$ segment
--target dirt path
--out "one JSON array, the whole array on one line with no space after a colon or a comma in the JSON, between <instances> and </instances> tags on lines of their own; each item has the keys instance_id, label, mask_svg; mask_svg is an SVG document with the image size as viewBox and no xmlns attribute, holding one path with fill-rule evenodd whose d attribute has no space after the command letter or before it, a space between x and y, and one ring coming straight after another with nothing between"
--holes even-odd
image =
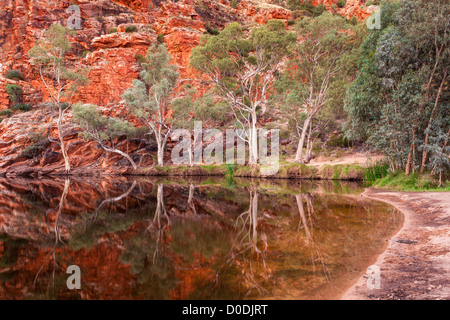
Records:
<instances>
[{"instance_id":1,"label":"dirt path","mask_svg":"<svg viewBox=\"0 0 450 320\"><path fill-rule=\"evenodd\" d=\"M385 157L381 155L371 155L363 153L354 153L350 154L344 155L343 156L332 159L329 157L319 157L311 160L309 164L316 167L320 167L324 165L350 164L360 165L365 167L369 164L373 164L380 160L381 160Z\"/></svg>"},{"instance_id":2,"label":"dirt path","mask_svg":"<svg viewBox=\"0 0 450 320\"><path fill-rule=\"evenodd\" d=\"M405 222L403 228L391 240L386 251L379 256L375 264L381 271L381 284L380 289L369 289L367 285L367 275L360 278L356 284L348 290L342 299L443 299L450 300L450 193L442 192L392 192L374 189L367 189L363 196L371 199L383 201L393 205L405 214Z\"/></svg>"}]
</instances>

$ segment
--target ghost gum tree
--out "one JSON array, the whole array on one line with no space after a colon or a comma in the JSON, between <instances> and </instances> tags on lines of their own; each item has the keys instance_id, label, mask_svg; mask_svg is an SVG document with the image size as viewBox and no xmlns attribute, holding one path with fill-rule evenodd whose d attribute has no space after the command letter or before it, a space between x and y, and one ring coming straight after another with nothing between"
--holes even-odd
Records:
<instances>
[{"instance_id":1,"label":"ghost gum tree","mask_svg":"<svg viewBox=\"0 0 450 320\"><path fill-rule=\"evenodd\" d=\"M173 129L174 124L177 118L182 117L177 111L184 112L181 110L175 110L171 108L171 104L174 98L173 94L179 75L176 67L170 63L171 56L167 51L166 44L155 44L149 48L144 61L141 65L142 69L140 73L140 79L133 80L133 87L126 91L123 96L133 115L141 121L148 129L150 134L154 135L157 145L157 162L158 166L164 166L164 152L167 141Z\"/></svg>"},{"instance_id":2,"label":"ghost gum tree","mask_svg":"<svg viewBox=\"0 0 450 320\"><path fill-rule=\"evenodd\" d=\"M66 173L69 173L71 168L69 158L64 140L64 132L62 123L65 115L70 106L69 103L78 86L83 85L87 79L85 72L78 72L74 69L70 67L68 63L65 59L66 54L70 51L72 47L68 37L73 34L73 31L59 24L53 24L49 29L45 31L44 35L29 52L32 64L38 67L41 80L50 95L51 102L58 108L58 116L56 122L58 133L58 140L64 160Z\"/></svg>"},{"instance_id":3,"label":"ghost gum tree","mask_svg":"<svg viewBox=\"0 0 450 320\"><path fill-rule=\"evenodd\" d=\"M324 121L317 121L318 127L312 128L312 122L319 117L326 105L331 99L337 97L330 94L336 86L342 84L342 80L353 68L349 67L347 56L353 48L356 37L354 31L350 29L350 25L341 17L326 12L315 18L304 18L297 23L296 30L300 40L293 50L293 55L288 64L279 88L284 102L281 106L283 113L294 118L296 128L299 134L299 140L295 160L300 163L304 162L303 150L308 133L311 138L314 130L318 130ZM345 87L340 88L341 102L345 96Z\"/></svg>"},{"instance_id":4,"label":"ghost gum tree","mask_svg":"<svg viewBox=\"0 0 450 320\"><path fill-rule=\"evenodd\" d=\"M82 130L79 135L86 140L95 140L105 151L118 154L127 159L135 171L137 169L137 165L131 157L130 155L120 150L116 143L115 143L117 139L123 136L133 135L136 131L135 127L127 121L112 117L107 117L101 114L96 105L88 104L76 104L73 108L73 114L74 122L81 127Z\"/></svg>"},{"instance_id":5,"label":"ghost gum tree","mask_svg":"<svg viewBox=\"0 0 450 320\"><path fill-rule=\"evenodd\" d=\"M189 113L187 117L181 118L176 123L176 127L184 130L177 130L171 137L172 141L178 140L182 134L185 143L178 146L184 153L187 149L187 157L183 154L184 161L190 166L197 164L202 164L203 142L203 124L207 124L214 127L225 127L231 118L224 107L222 101L216 101L215 97L210 91L200 97L197 97L197 90L192 87L188 87L185 91L185 96L174 101L173 105L173 109L178 110L185 110ZM172 152L178 152L179 150L176 145ZM193 140L190 132L193 131Z\"/></svg>"},{"instance_id":6,"label":"ghost gum tree","mask_svg":"<svg viewBox=\"0 0 450 320\"><path fill-rule=\"evenodd\" d=\"M295 34L286 32L284 22L279 20L271 20L266 25L252 29L248 38L239 23L233 23L229 25L216 36L204 35L199 46L193 49L190 60L191 65L198 71L206 75L215 88L215 93L225 102L234 118L238 128L246 130L241 138L249 144L249 165L258 163L258 150L257 139L258 117L266 112L268 103L273 95L273 89L283 63L289 52L289 48L296 40Z\"/></svg>"}]
</instances>

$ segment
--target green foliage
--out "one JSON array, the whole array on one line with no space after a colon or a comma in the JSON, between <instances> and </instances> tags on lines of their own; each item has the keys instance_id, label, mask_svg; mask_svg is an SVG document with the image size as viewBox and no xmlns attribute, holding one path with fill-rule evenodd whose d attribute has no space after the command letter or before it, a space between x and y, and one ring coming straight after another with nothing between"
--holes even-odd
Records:
<instances>
[{"instance_id":1,"label":"green foliage","mask_svg":"<svg viewBox=\"0 0 450 320\"><path fill-rule=\"evenodd\" d=\"M227 175L231 177L233 177L235 172L237 169L237 168L236 164L226 164L227 168Z\"/></svg>"},{"instance_id":2,"label":"green foliage","mask_svg":"<svg viewBox=\"0 0 450 320\"><path fill-rule=\"evenodd\" d=\"M157 42L161 44L164 43L164 35L162 34L158 34L157 38Z\"/></svg>"},{"instance_id":3,"label":"green foliage","mask_svg":"<svg viewBox=\"0 0 450 320\"><path fill-rule=\"evenodd\" d=\"M118 31L117 28L113 27L115 28L110 28L108 31L109 34L116 33Z\"/></svg>"},{"instance_id":4,"label":"green foliage","mask_svg":"<svg viewBox=\"0 0 450 320\"><path fill-rule=\"evenodd\" d=\"M305 10L294 10L292 13L292 18L295 20L301 18L299 19L306 17L312 17L312 15L309 11Z\"/></svg>"},{"instance_id":5,"label":"green foliage","mask_svg":"<svg viewBox=\"0 0 450 320\"><path fill-rule=\"evenodd\" d=\"M344 134L332 134L330 138L326 143L327 146L330 147L335 147L348 148L352 146L352 141L347 138Z\"/></svg>"},{"instance_id":6,"label":"green foliage","mask_svg":"<svg viewBox=\"0 0 450 320\"><path fill-rule=\"evenodd\" d=\"M44 138L42 134L38 132L32 134L31 139L30 139L32 143L23 150L20 155L21 157L25 157L31 159L35 157L41 153L45 149L49 142L48 139Z\"/></svg>"},{"instance_id":7,"label":"green foliage","mask_svg":"<svg viewBox=\"0 0 450 320\"><path fill-rule=\"evenodd\" d=\"M358 21L356 17L355 16L353 17L349 20L349 23L353 25L357 25Z\"/></svg>"},{"instance_id":8,"label":"green foliage","mask_svg":"<svg viewBox=\"0 0 450 320\"><path fill-rule=\"evenodd\" d=\"M138 31L137 30L137 27L134 25L130 25L125 28L125 32L129 33L134 32Z\"/></svg>"},{"instance_id":9,"label":"green foliage","mask_svg":"<svg viewBox=\"0 0 450 320\"><path fill-rule=\"evenodd\" d=\"M158 114L163 106L167 106L170 101L170 96L172 91L175 87L179 74L176 67L170 64L170 54L168 54L166 46L163 44L161 45L154 45L150 47L146 56L146 62L141 64L143 70L140 73L140 80L133 80L133 88L127 90L123 96L134 115L141 119L148 119Z\"/></svg>"},{"instance_id":10,"label":"green foliage","mask_svg":"<svg viewBox=\"0 0 450 320\"><path fill-rule=\"evenodd\" d=\"M317 17L321 15L326 9L326 7L322 4L320 4L316 6L312 4L312 0L287 0L287 8L295 12L296 11L305 11L309 13L312 17Z\"/></svg>"},{"instance_id":11,"label":"green foliage","mask_svg":"<svg viewBox=\"0 0 450 320\"><path fill-rule=\"evenodd\" d=\"M105 20L103 17L99 16L97 16L96 19L98 22L103 23Z\"/></svg>"},{"instance_id":12,"label":"green foliage","mask_svg":"<svg viewBox=\"0 0 450 320\"><path fill-rule=\"evenodd\" d=\"M34 143L28 146L22 151L20 155L21 157L25 157L31 159L35 157L41 153L45 148L45 144L43 143L41 143L37 142L39 143Z\"/></svg>"},{"instance_id":13,"label":"green foliage","mask_svg":"<svg viewBox=\"0 0 450 320\"><path fill-rule=\"evenodd\" d=\"M149 48L145 58L146 62L141 63L142 70L140 73L140 80L137 79L133 80L133 87L128 89L122 96L133 115L139 119L146 127L149 133L154 135L158 148L158 165L163 167L163 154L168 137L177 121L184 117L189 110L182 110L177 108L170 110L172 95L177 83L179 75L176 67L170 63L171 57L165 44L154 44Z\"/></svg>"},{"instance_id":14,"label":"green foliage","mask_svg":"<svg viewBox=\"0 0 450 320\"><path fill-rule=\"evenodd\" d=\"M389 172L389 165L383 162L379 162L367 167L365 170L363 177L364 186L367 187L372 185L375 181L385 177Z\"/></svg>"},{"instance_id":15,"label":"green foliage","mask_svg":"<svg viewBox=\"0 0 450 320\"><path fill-rule=\"evenodd\" d=\"M93 139L100 143L106 142L110 140L113 140L121 136L128 135L133 135L135 132L135 128L127 121L112 117L103 116L99 111L97 106L90 104L78 104L73 107L73 118L75 123L81 127L82 131L80 134L81 137L87 140Z\"/></svg>"},{"instance_id":16,"label":"green foliage","mask_svg":"<svg viewBox=\"0 0 450 320\"><path fill-rule=\"evenodd\" d=\"M6 87L6 91L13 106L21 102L22 100L23 91L22 87L14 84L7 84Z\"/></svg>"},{"instance_id":17,"label":"green foliage","mask_svg":"<svg viewBox=\"0 0 450 320\"><path fill-rule=\"evenodd\" d=\"M9 109L3 109L1 110L0 111L0 116L3 116L8 117L12 115L14 113L13 110Z\"/></svg>"},{"instance_id":18,"label":"green foliage","mask_svg":"<svg viewBox=\"0 0 450 320\"><path fill-rule=\"evenodd\" d=\"M29 52L30 56L35 64L39 63L46 64L54 64L56 63L61 64L65 54L73 48L67 38L75 33L75 32L59 24L53 24L50 28L46 30L44 38L38 41L37 46L33 47Z\"/></svg>"},{"instance_id":19,"label":"green foliage","mask_svg":"<svg viewBox=\"0 0 450 320\"><path fill-rule=\"evenodd\" d=\"M92 51L86 50L82 52L82 58L86 58L86 56Z\"/></svg>"},{"instance_id":20,"label":"green foliage","mask_svg":"<svg viewBox=\"0 0 450 320\"><path fill-rule=\"evenodd\" d=\"M346 5L346 1L344 0L340 0L337 2L337 6L340 8L342 8Z\"/></svg>"},{"instance_id":21,"label":"green foliage","mask_svg":"<svg viewBox=\"0 0 450 320\"><path fill-rule=\"evenodd\" d=\"M296 39L295 34L286 31L284 22L280 20L270 20L266 25L252 29L248 37L238 23L231 23L216 36L203 35L200 41L200 45L192 50L190 62L195 69L205 74L214 86L214 92L235 120L235 126L247 130L256 130L259 113L268 112L267 105L271 95L284 59L289 53L292 46ZM256 134L247 134L249 142L249 161L254 164L257 162Z\"/></svg>"},{"instance_id":22,"label":"green foliage","mask_svg":"<svg viewBox=\"0 0 450 320\"><path fill-rule=\"evenodd\" d=\"M19 255L19 251L22 247L26 246L27 242L27 240L6 238L7 239L1 239L3 244L4 244L5 249L0 258L0 269L3 269L13 267L16 263Z\"/></svg>"},{"instance_id":23,"label":"green foliage","mask_svg":"<svg viewBox=\"0 0 450 320\"><path fill-rule=\"evenodd\" d=\"M28 111L30 111L32 107L31 106L29 103L19 103L21 104L17 104L12 107L13 110Z\"/></svg>"},{"instance_id":24,"label":"green foliage","mask_svg":"<svg viewBox=\"0 0 450 320\"><path fill-rule=\"evenodd\" d=\"M136 62L140 64L145 62L146 61L144 56L139 54L136 54L135 59L136 57Z\"/></svg>"},{"instance_id":25,"label":"green foliage","mask_svg":"<svg viewBox=\"0 0 450 320\"><path fill-rule=\"evenodd\" d=\"M211 28L208 22L205 26L206 30L206 32L212 35L218 35L219 33L218 29L214 28Z\"/></svg>"},{"instance_id":26,"label":"green foliage","mask_svg":"<svg viewBox=\"0 0 450 320\"><path fill-rule=\"evenodd\" d=\"M366 3L366 7L370 6L371 5L375 5L377 6L381 4L381 1L379 0L368 0Z\"/></svg>"},{"instance_id":27,"label":"green foliage","mask_svg":"<svg viewBox=\"0 0 450 320\"><path fill-rule=\"evenodd\" d=\"M341 180L363 180L365 169L361 166L357 165L340 164L336 165L323 165L319 170L318 174L322 179Z\"/></svg>"},{"instance_id":28,"label":"green foliage","mask_svg":"<svg viewBox=\"0 0 450 320\"><path fill-rule=\"evenodd\" d=\"M216 36L210 36L206 35L202 37L200 46L196 47L193 51L191 57L191 65L198 70L209 74L211 73L218 72L223 81L223 84L231 89L237 86L237 76L252 65L266 64L273 59L278 61L287 54L289 45L295 40L295 35L291 33L286 33L284 29L284 22L277 20L271 20L266 25L252 30L250 37L247 40L244 35L244 31L238 23L233 23L229 25ZM263 68L261 72L268 71Z\"/></svg>"},{"instance_id":29,"label":"green foliage","mask_svg":"<svg viewBox=\"0 0 450 320\"><path fill-rule=\"evenodd\" d=\"M314 139L328 127L332 127L336 118L343 117L344 113L342 107L345 96L345 88L354 76L356 72L356 51L360 42L359 35L361 30L348 24L344 18L327 12L313 19L307 17L297 21L295 29L298 37L302 39L294 48L294 54L288 62L287 68L283 73L277 87L278 96L276 101L280 106L281 116L286 119L289 129L301 137L306 134ZM306 132L302 129L306 126Z\"/></svg>"},{"instance_id":30,"label":"green foliage","mask_svg":"<svg viewBox=\"0 0 450 320\"><path fill-rule=\"evenodd\" d=\"M231 6L233 9L237 9L237 5L238 5L236 0L232 0L231 2Z\"/></svg>"},{"instance_id":31,"label":"green foliage","mask_svg":"<svg viewBox=\"0 0 450 320\"><path fill-rule=\"evenodd\" d=\"M8 79L15 80L22 80L23 78L20 72L21 71L15 70L9 70L5 73L4 77Z\"/></svg>"},{"instance_id":32,"label":"green foliage","mask_svg":"<svg viewBox=\"0 0 450 320\"><path fill-rule=\"evenodd\" d=\"M396 190L407 191L450 191L450 181L446 181L443 185L439 187L439 183L436 179L431 176L427 175L420 175L416 173L409 175L407 175L401 172L395 172L387 175L382 178L377 180L373 185L374 187L383 188L387 188Z\"/></svg>"},{"instance_id":33,"label":"green foliage","mask_svg":"<svg viewBox=\"0 0 450 320\"><path fill-rule=\"evenodd\" d=\"M424 2L416 0L406 0L398 2L384 2L381 9L382 29L369 32L360 49L359 72L354 82L348 90L345 105L349 117L346 127L346 133L354 139L359 139L369 142L374 148L387 156L391 169L396 170L404 169L413 171L422 165L422 155L426 156L426 168L440 175L449 168L448 155L445 145L450 137L450 109L449 96L444 89L441 93L439 87L448 81L448 72L450 64L449 33L448 17L450 13L450 4L434 0Z\"/></svg>"},{"instance_id":34,"label":"green foliage","mask_svg":"<svg viewBox=\"0 0 450 320\"><path fill-rule=\"evenodd\" d=\"M65 56L72 48L71 44L68 38L76 33L75 32L59 24L53 24L45 31L44 35L28 53L30 56L32 64L38 67L43 76L41 79L48 88L53 88L49 91L53 103L57 105L61 104L61 98L70 97L76 92L77 88L87 82L87 76L88 68L81 71L77 71L70 68L70 64L65 61Z\"/></svg>"},{"instance_id":35,"label":"green foliage","mask_svg":"<svg viewBox=\"0 0 450 320\"><path fill-rule=\"evenodd\" d=\"M197 70L207 74L216 86L216 93L233 108L233 104L231 100L235 99L252 108L256 102L254 91L262 90L263 79L272 78L282 60L289 52L290 47L295 41L295 34L284 31L284 22L277 20L270 20L267 25L252 29L250 36L246 37L242 28L237 22L229 25L216 36L204 35L199 46L193 49L190 61L192 66ZM252 77L244 80L252 70L259 70ZM264 96L256 98L262 103L268 97ZM236 97L230 100L230 95Z\"/></svg>"}]
</instances>

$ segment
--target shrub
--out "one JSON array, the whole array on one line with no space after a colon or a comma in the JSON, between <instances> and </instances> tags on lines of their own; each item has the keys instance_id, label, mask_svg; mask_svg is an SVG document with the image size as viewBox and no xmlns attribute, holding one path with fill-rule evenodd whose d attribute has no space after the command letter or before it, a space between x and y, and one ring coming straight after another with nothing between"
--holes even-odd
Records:
<instances>
[{"instance_id":1,"label":"shrub","mask_svg":"<svg viewBox=\"0 0 450 320\"><path fill-rule=\"evenodd\" d=\"M287 0L287 5L288 9L298 11L296 10L303 11L307 11L311 15L314 17L320 16L325 10L326 8L323 4L317 5L318 6L313 5L312 0Z\"/></svg>"},{"instance_id":2,"label":"shrub","mask_svg":"<svg viewBox=\"0 0 450 320\"><path fill-rule=\"evenodd\" d=\"M69 106L70 108L70 104L68 102L64 102L62 103L61 104L61 109L64 110L68 108Z\"/></svg>"},{"instance_id":3,"label":"shrub","mask_svg":"<svg viewBox=\"0 0 450 320\"><path fill-rule=\"evenodd\" d=\"M9 96L9 98L13 105L14 105L21 102L22 100L23 91L22 87L19 86L14 84L8 84L6 87L6 91Z\"/></svg>"},{"instance_id":4,"label":"shrub","mask_svg":"<svg viewBox=\"0 0 450 320\"><path fill-rule=\"evenodd\" d=\"M237 9L237 1L236 0L232 0L231 4L232 8Z\"/></svg>"},{"instance_id":5,"label":"shrub","mask_svg":"<svg viewBox=\"0 0 450 320\"><path fill-rule=\"evenodd\" d=\"M36 142L38 143L34 143L28 146L21 152L20 156L28 158L31 158L29 159L36 157L39 153L45 149L45 142Z\"/></svg>"},{"instance_id":6,"label":"shrub","mask_svg":"<svg viewBox=\"0 0 450 320\"><path fill-rule=\"evenodd\" d=\"M337 2L337 6L340 8L343 8L345 6L346 2L347 1L341 0L340 0Z\"/></svg>"},{"instance_id":7,"label":"shrub","mask_svg":"<svg viewBox=\"0 0 450 320\"><path fill-rule=\"evenodd\" d=\"M164 35L162 34L158 34L157 39L158 43L164 43Z\"/></svg>"},{"instance_id":8,"label":"shrub","mask_svg":"<svg viewBox=\"0 0 450 320\"><path fill-rule=\"evenodd\" d=\"M292 12L292 17L294 20L300 18L307 17L311 17L312 15L309 11L305 10L296 10Z\"/></svg>"},{"instance_id":9,"label":"shrub","mask_svg":"<svg viewBox=\"0 0 450 320\"><path fill-rule=\"evenodd\" d=\"M135 58L138 63L144 63L146 61L144 56L139 54L137 54L136 53Z\"/></svg>"},{"instance_id":10,"label":"shrub","mask_svg":"<svg viewBox=\"0 0 450 320\"><path fill-rule=\"evenodd\" d=\"M209 24L207 22L206 26L205 24L206 32L212 35L218 35L219 33L218 29L214 28L211 28Z\"/></svg>"},{"instance_id":11,"label":"shrub","mask_svg":"<svg viewBox=\"0 0 450 320\"><path fill-rule=\"evenodd\" d=\"M32 107L29 103L21 103L23 104L18 104L13 107L12 109L15 110L26 111L30 111Z\"/></svg>"},{"instance_id":12,"label":"shrub","mask_svg":"<svg viewBox=\"0 0 450 320\"><path fill-rule=\"evenodd\" d=\"M376 162L375 164L366 168L364 173L363 176L364 187L370 186L377 180L383 178L388 175L389 171L389 165L385 163L381 162Z\"/></svg>"},{"instance_id":13,"label":"shrub","mask_svg":"<svg viewBox=\"0 0 450 320\"><path fill-rule=\"evenodd\" d=\"M2 109L4 110L0 110L0 116L4 116L8 117L12 115L13 114L13 110L9 109Z\"/></svg>"},{"instance_id":14,"label":"shrub","mask_svg":"<svg viewBox=\"0 0 450 320\"><path fill-rule=\"evenodd\" d=\"M327 146L330 147L336 147L347 148L352 146L352 141L347 138L344 134L334 134L336 135L332 135L328 141L326 143Z\"/></svg>"},{"instance_id":15,"label":"shrub","mask_svg":"<svg viewBox=\"0 0 450 320\"><path fill-rule=\"evenodd\" d=\"M134 25L129 25L131 26L127 26L125 29L126 32L128 33L135 32L137 31L137 27Z\"/></svg>"},{"instance_id":16,"label":"shrub","mask_svg":"<svg viewBox=\"0 0 450 320\"><path fill-rule=\"evenodd\" d=\"M92 51L86 50L82 52L82 58L86 58L87 54L88 54Z\"/></svg>"},{"instance_id":17,"label":"shrub","mask_svg":"<svg viewBox=\"0 0 450 320\"><path fill-rule=\"evenodd\" d=\"M96 19L97 21L102 23L103 21L104 23L105 19L103 17L100 16L96 17Z\"/></svg>"},{"instance_id":18,"label":"shrub","mask_svg":"<svg viewBox=\"0 0 450 320\"><path fill-rule=\"evenodd\" d=\"M39 154L39 153L45 149L49 141L41 134L43 133L41 133L36 132L32 134L31 140L32 144L28 146L21 152L20 156L28 158L33 158Z\"/></svg>"},{"instance_id":19,"label":"shrub","mask_svg":"<svg viewBox=\"0 0 450 320\"><path fill-rule=\"evenodd\" d=\"M32 107L31 106L29 103L23 103L21 104L17 104L11 109L15 110L26 111L30 111Z\"/></svg>"},{"instance_id":20,"label":"shrub","mask_svg":"<svg viewBox=\"0 0 450 320\"><path fill-rule=\"evenodd\" d=\"M117 32L117 28L110 28L108 31L109 34L116 33Z\"/></svg>"},{"instance_id":21,"label":"shrub","mask_svg":"<svg viewBox=\"0 0 450 320\"><path fill-rule=\"evenodd\" d=\"M5 77L6 78L13 80L21 80L23 79L21 74L20 71L16 70L10 70L6 72Z\"/></svg>"},{"instance_id":22,"label":"shrub","mask_svg":"<svg viewBox=\"0 0 450 320\"><path fill-rule=\"evenodd\" d=\"M295 20L288 20L288 25L294 25L295 24Z\"/></svg>"}]
</instances>

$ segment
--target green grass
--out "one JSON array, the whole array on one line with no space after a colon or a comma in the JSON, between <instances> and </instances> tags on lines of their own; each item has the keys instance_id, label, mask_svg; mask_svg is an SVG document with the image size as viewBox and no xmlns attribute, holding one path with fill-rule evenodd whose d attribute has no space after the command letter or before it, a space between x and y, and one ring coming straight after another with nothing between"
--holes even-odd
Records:
<instances>
[{"instance_id":1,"label":"green grass","mask_svg":"<svg viewBox=\"0 0 450 320\"><path fill-rule=\"evenodd\" d=\"M9 70L4 74L5 78L13 80L23 80L23 78L20 72L21 71L15 70Z\"/></svg>"},{"instance_id":2,"label":"green grass","mask_svg":"<svg viewBox=\"0 0 450 320\"><path fill-rule=\"evenodd\" d=\"M373 165L366 168L364 172L363 177L364 186L368 187L372 185L373 183L379 179L384 178L389 172L389 166L388 164L384 164L380 162L378 162Z\"/></svg>"},{"instance_id":3,"label":"green grass","mask_svg":"<svg viewBox=\"0 0 450 320\"><path fill-rule=\"evenodd\" d=\"M317 170L315 167L304 165L306 164L294 163L289 163L288 165L282 166L280 167L278 172L275 176L282 178L295 178L312 179L316 178L317 174Z\"/></svg>"},{"instance_id":4,"label":"green grass","mask_svg":"<svg viewBox=\"0 0 450 320\"><path fill-rule=\"evenodd\" d=\"M384 177L375 181L373 184L374 187L380 188L384 188L403 191L450 191L450 181L445 181L441 187L437 187L438 183L436 178L426 174L424 175L419 175L415 173L414 174L406 175L403 173L390 173Z\"/></svg>"},{"instance_id":5,"label":"green grass","mask_svg":"<svg viewBox=\"0 0 450 320\"><path fill-rule=\"evenodd\" d=\"M340 180L363 180L365 169L359 165L340 164L338 165L325 165L321 167L318 173L319 177L323 179Z\"/></svg>"},{"instance_id":6,"label":"green grass","mask_svg":"<svg viewBox=\"0 0 450 320\"><path fill-rule=\"evenodd\" d=\"M130 25L129 27L128 25L125 29L125 32L129 33L134 32L138 31L137 30L137 27L134 25Z\"/></svg>"}]
</instances>

